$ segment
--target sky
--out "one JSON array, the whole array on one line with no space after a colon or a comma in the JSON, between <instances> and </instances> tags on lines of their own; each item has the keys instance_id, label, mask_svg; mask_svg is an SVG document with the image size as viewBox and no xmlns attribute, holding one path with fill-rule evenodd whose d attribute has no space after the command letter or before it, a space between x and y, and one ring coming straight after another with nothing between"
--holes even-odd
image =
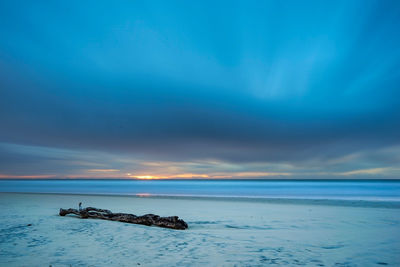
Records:
<instances>
[{"instance_id":1,"label":"sky","mask_svg":"<svg viewBox=\"0 0 400 267\"><path fill-rule=\"evenodd\" d=\"M0 178L115 178L138 179L174 178L189 179L398 179L400 173L400 2L387 0L314 1L23 1L0 1Z\"/></svg>"}]
</instances>

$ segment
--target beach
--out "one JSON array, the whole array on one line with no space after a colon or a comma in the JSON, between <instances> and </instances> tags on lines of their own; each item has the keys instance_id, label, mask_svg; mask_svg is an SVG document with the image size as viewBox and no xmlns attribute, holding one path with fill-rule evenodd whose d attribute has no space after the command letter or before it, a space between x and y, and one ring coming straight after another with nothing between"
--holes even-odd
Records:
<instances>
[{"instance_id":1,"label":"beach","mask_svg":"<svg viewBox=\"0 0 400 267\"><path fill-rule=\"evenodd\" d=\"M54 194L0 193L0 207L2 215L0 219L0 266L205 266L264 266L270 264L290 266L378 266L383 265L400 266L400 209L397 203L347 201L281 200L234 198L189 197L154 197ZM60 208L77 208L79 202L83 202L84 207L91 206L139 215L150 213L166 216L177 215L189 224L189 230L175 230L109 221L57 216Z\"/></svg>"},{"instance_id":2,"label":"beach","mask_svg":"<svg viewBox=\"0 0 400 267\"><path fill-rule=\"evenodd\" d=\"M0 267L193 267L313 266L341 267L400 266L400 0L310 1L107 1L0 1Z\"/></svg>"}]
</instances>

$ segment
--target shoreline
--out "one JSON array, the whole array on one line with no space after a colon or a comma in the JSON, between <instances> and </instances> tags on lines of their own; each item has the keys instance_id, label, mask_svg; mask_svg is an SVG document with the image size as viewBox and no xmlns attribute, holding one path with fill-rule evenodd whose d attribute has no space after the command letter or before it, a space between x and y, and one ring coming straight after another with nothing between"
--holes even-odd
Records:
<instances>
[{"instance_id":1,"label":"shoreline","mask_svg":"<svg viewBox=\"0 0 400 267\"><path fill-rule=\"evenodd\" d=\"M43 195L66 196L85 196L108 197L116 197L146 199L144 198L153 199L164 199L187 200L210 201L243 202L249 202L271 204L303 205L311 205L334 206L351 207L374 208L383 208L400 209L400 200L394 200L376 199L372 200L358 199L344 199L314 198L276 197L232 196L191 195L177 195L155 194L128 194L106 193L69 193L61 192L63 193L51 192L0 192L0 197L2 194L7 195Z\"/></svg>"}]
</instances>

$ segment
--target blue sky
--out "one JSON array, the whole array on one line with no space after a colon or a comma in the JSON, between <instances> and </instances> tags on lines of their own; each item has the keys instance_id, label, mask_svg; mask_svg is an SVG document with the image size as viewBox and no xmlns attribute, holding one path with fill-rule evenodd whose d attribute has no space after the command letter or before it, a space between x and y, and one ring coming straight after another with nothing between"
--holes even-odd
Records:
<instances>
[{"instance_id":1,"label":"blue sky","mask_svg":"<svg viewBox=\"0 0 400 267\"><path fill-rule=\"evenodd\" d=\"M364 1L127 1L78 1L59 2L47 1L27 1L23 4L10 1L0 3L0 177L95 178L124 178L147 177L174 178L400 178L400 3L396 1Z\"/></svg>"}]
</instances>

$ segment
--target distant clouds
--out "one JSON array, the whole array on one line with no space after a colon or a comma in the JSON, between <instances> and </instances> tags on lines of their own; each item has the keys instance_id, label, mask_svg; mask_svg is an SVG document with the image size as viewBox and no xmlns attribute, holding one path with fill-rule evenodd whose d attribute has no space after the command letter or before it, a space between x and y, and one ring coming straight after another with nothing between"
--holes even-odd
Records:
<instances>
[{"instance_id":1,"label":"distant clouds","mask_svg":"<svg viewBox=\"0 0 400 267\"><path fill-rule=\"evenodd\" d=\"M396 163L376 159L377 154L389 156L394 151L377 151L365 154L347 155L341 158L323 159L317 158L307 158L300 162L231 162L223 160L208 160L204 159L172 161L149 161L143 158L143 154L139 157L124 153L112 153L89 150L49 148L34 146L25 146L0 143L0 150L4 160L0 161L0 178L49 179L109 178L124 179L250 179L330 179L384 178L389 179L397 178L400 173L400 169ZM376 154L373 160L367 159Z\"/></svg>"},{"instance_id":2,"label":"distant clouds","mask_svg":"<svg viewBox=\"0 0 400 267\"><path fill-rule=\"evenodd\" d=\"M215 3L211 1L175 3L160 1L138 3L127 1L114 6L100 0L94 4L71 1L67 3L27 3L22 6L11 2L0 3L0 64L0 177L101 178L126 178L138 176L193 178L398 178L400 165L400 48L400 4L395 1L338 1L332 2L310 1L261 2L231 1Z\"/></svg>"}]
</instances>

